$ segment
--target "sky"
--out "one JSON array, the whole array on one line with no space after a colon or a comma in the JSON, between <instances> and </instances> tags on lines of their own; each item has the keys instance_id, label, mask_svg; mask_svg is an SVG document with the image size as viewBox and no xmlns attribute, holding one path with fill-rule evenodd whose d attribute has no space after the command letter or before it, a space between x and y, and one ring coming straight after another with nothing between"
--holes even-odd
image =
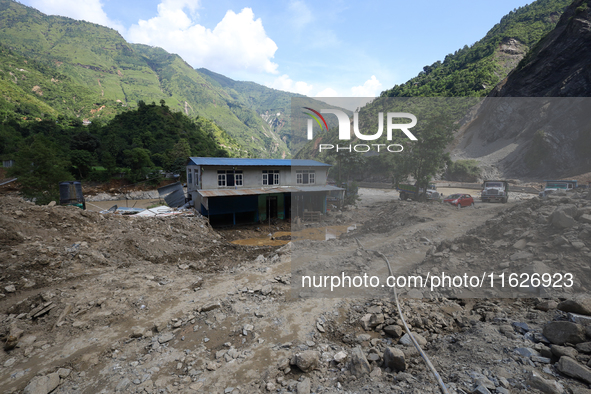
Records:
<instances>
[{"instance_id":1,"label":"sky","mask_svg":"<svg viewBox=\"0 0 591 394\"><path fill-rule=\"evenodd\" d=\"M470 45L482 38L506 13L529 3L523 0L454 0L445 2L432 0L416 1L388 0L384 1L310 0L164 0L19 0L24 4L35 8L46 14L66 16L107 26L115 29L129 42L156 46L177 54L195 68L203 67L236 80L251 81L270 87L314 97L372 97L417 75L425 65L429 65L466 45Z\"/></svg>"}]
</instances>

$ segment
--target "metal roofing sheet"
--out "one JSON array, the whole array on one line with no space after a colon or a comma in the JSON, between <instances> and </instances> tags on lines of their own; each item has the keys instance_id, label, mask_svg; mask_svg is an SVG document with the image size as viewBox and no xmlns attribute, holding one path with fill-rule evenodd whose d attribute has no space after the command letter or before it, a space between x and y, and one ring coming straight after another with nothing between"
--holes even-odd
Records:
<instances>
[{"instance_id":1,"label":"metal roofing sheet","mask_svg":"<svg viewBox=\"0 0 591 394\"><path fill-rule=\"evenodd\" d=\"M169 207L179 207L185 204L185 196L182 184L179 182L177 182L172 184L164 186L158 189L159 196L164 198Z\"/></svg>"},{"instance_id":2,"label":"metal roofing sheet","mask_svg":"<svg viewBox=\"0 0 591 394\"><path fill-rule=\"evenodd\" d=\"M238 189L220 189L198 190L199 195L205 197L241 196L248 195L264 194L285 193L310 192L344 190L344 189L328 185L319 186L298 187L292 186L284 186L269 188L260 188Z\"/></svg>"},{"instance_id":3,"label":"metal roofing sheet","mask_svg":"<svg viewBox=\"0 0 591 394\"><path fill-rule=\"evenodd\" d=\"M261 159L239 158L224 158L202 157L190 157L187 165L199 165L222 166L261 166L284 167L294 166L311 167L330 167L331 165L313 160L287 159Z\"/></svg>"}]
</instances>

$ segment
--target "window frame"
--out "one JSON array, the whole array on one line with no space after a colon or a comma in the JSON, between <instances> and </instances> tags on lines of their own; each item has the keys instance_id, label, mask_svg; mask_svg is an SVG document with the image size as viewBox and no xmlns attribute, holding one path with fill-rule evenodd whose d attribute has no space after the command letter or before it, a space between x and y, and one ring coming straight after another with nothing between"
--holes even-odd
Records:
<instances>
[{"instance_id":1,"label":"window frame","mask_svg":"<svg viewBox=\"0 0 591 394\"><path fill-rule=\"evenodd\" d=\"M296 170L296 184L299 185L314 185L315 183L315 170Z\"/></svg>"},{"instance_id":2,"label":"window frame","mask_svg":"<svg viewBox=\"0 0 591 394\"><path fill-rule=\"evenodd\" d=\"M218 170L217 175L218 183L218 187L225 187L227 186L226 175L226 171L222 170Z\"/></svg>"},{"instance_id":3,"label":"window frame","mask_svg":"<svg viewBox=\"0 0 591 394\"><path fill-rule=\"evenodd\" d=\"M280 170L262 170L262 185L265 186L273 186L280 185Z\"/></svg>"}]
</instances>

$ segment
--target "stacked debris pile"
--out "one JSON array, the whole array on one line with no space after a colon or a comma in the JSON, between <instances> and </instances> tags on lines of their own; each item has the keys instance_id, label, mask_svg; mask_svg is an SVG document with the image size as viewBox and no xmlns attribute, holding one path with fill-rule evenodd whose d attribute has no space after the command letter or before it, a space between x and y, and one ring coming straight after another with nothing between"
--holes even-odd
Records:
<instances>
[{"instance_id":1,"label":"stacked debris pile","mask_svg":"<svg viewBox=\"0 0 591 394\"><path fill-rule=\"evenodd\" d=\"M41 287L52 281L70 280L86 273L93 268L114 268L139 264L145 262L182 265L205 272L221 270L226 266L238 263L241 258L249 259L258 255L256 248L245 248L225 242L208 224L206 220L198 215L193 217L177 216L155 217L142 217L110 215L87 211L74 207L50 206L37 206L12 197L4 197L0 209L0 292L2 297L14 287L17 291Z\"/></svg>"},{"instance_id":2,"label":"stacked debris pile","mask_svg":"<svg viewBox=\"0 0 591 394\"><path fill-rule=\"evenodd\" d=\"M470 289L453 289L448 295L466 297L470 296L537 297L567 296L572 293L582 293L590 291L591 279L589 268L591 264L591 201L588 194L577 193L568 195L551 195L544 199L535 198L525 201L499 213L493 218L463 236L450 240L445 240L432 246L423 262L412 272L423 275L444 272L450 275L484 275L488 286L491 279L489 275L494 274L494 288L470 293ZM549 286L538 283L528 283L534 276L541 278L545 273L545 279L550 278ZM510 275L519 280L509 284ZM501 275L505 281L502 289Z\"/></svg>"}]
</instances>

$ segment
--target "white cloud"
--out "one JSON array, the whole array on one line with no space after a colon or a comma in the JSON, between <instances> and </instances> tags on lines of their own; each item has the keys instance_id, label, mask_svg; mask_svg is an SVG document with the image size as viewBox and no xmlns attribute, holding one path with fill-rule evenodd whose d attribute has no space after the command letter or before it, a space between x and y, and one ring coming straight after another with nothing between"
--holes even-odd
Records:
<instances>
[{"instance_id":1,"label":"white cloud","mask_svg":"<svg viewBox=\"0 0 591 394\"><path fill-rule=\"evenodd\" d=\"M308 95L311 90L313 89L313 85L310 85L305 82L301 81L294 82L288 75L285 74L276 78L272 83L267 85L267 86L275 89L297 93L305 95Z\"/></svg>"},{"instance_id":2,"label":"white cloud","mask_svg":"<svg viewBox=\"0 0 591 394\"><path fill-rule=\"evenodd\" d=\"M297 29L301 29L313 21L313 17L312 13L308 7L304 2L299 0L295 0L290 2L288 6L288 10L290 14L289 22Z\"/></svg>"},{"instance_id":3,"label":"white cloud","mask_svg":"<svg viewBox=\"0 0 591 394\"><path fill-rule=\"evenodd\" d=\"M375 97L379 95L381 91L382 85L373 74L370 79L366 81L363 85L359 86L355 86L351 88L352 96L357 97Z\"/></svg>"},{"instance_id":4,"label":"white cloud","mask_svg":"<svg viewBox=\"0 0 591 394\"><path fill-rule=\"evenodd\" d=\"M340 97L340 96L334 89L330 88L327 88L321 91L316 94L316 97Z\"/></svg>"},{"instance_id":5,"label":"white cloud","mask_svg":"<svg viewBox=\"0 0 591 394\"><path fill-rule=\"evenodd\" d=\"M120 23L109 18L102 8L103 6L100 0L31 0L29 5L48 15L56 15L68 17L73 19L82 20L113 28L123 34L125 30L124 26Z\"/></svg>"},{"instance_id":6,"label":"white cloud","mask_svg":"<svg viewBox=\"0 0 591 394\"><path fill-rule=\"evenodd\" d=\"M213 30L207 28L194 22L191 16L187 15L184 9L189 8L195 17L196 4L192 8L187 1L179 0L164 0L158 7L158 15L148 20L141 20L129 28L127 36L129 41L161 47L168 51L179 55L194 67L203 67L211 69L217 72L226 72L240 70L255 72L277 73L277 64L272 62L277 46L274 41L267 36L260 19L255 19L254 14L251 8L244 8L238 15L230 9Z\"/></svg>"}]
</instances>

